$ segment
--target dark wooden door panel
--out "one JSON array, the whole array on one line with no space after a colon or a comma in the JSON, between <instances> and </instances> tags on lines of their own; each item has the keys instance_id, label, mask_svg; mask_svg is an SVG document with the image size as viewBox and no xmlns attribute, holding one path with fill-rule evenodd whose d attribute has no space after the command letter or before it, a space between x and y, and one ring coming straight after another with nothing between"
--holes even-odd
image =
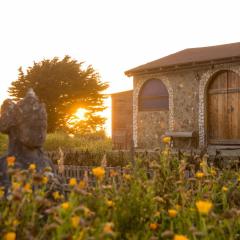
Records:
<instances>
[{"instance_id":1,"label":"dark wooden door panel","mask_svg":"<svg viewBox=\"0 0 240 240\"><path fill-rule=\"evenodd\" d=\"M208 115L209 119L208 130L209 128L208 134L209 132L209 137L210 139L214 139L218 138L218 119L217 121L218 113L218 108L216 107L218 100L218 96L216 95L211 95L209 98L209 103L208 110L209 114Z\"/></svg>"},{"instance_id":2,"label":"dark wooden door panel","mask_svg":"<svg viewBox=\"0 0 240 240\"><path fill-rule=\"evenodd\" d=\"M208 91L208 129L208 142L211 144L240 144L240 77L235 73L231 71L225 71L218 74L212 81L209 86Z\"/></svg>"}]
</instances>

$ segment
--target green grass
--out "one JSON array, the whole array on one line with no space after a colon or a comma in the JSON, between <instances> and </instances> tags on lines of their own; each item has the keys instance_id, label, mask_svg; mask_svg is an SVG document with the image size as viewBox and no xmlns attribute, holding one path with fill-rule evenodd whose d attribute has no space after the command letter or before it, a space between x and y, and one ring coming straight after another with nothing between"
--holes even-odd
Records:
<instances>
[{"instance_id":1,"label":"green grass","mask_svg":"<svg viewBox=\"0 0 240 240\"><path fill-rule=\"evenodd\" d=\"M45 143L44 148L47 151L54 151L59 149L60 146L63 150L70 150L85 151L87 150L91 152L101 152L108 151L112 149L111 139L106 137L103 137L95 135L87 136L75 135L74 137L70 137L68 134L60 132L55 132L57 133L52 133L47 135L47 138Z\"/></svg>"},{"instance_id":2,"label":"green grass","mask_svg":"<svg viewBox=\"0 0 240 240\"><path fill-rule=\"evenodd\" d=\"M128 153L120 152L112 152L112 143L111 138L105 137L101 135L90 135L86 136L75 135L73 138L66 133L60 132L55 133L51 133L47 135L46 141L44 145L44 151L49 153L49 157L54 161L55 165L61 156L59 149L61 149L64 155L64 164L68 165L95 166L100 164L105 154L106 154L107 162L108 166L124 166L128 164L130 160L130 156ZM0 155L2 156L7 150L7 135L0 134Z\"/></svg>"},{"instance_id":3,"label":"green grass","mask_svg":"<svg viewBox=\"0 0 240 240\"><path fill-rule=\"evenodd\" d=\"M56 132L58 133L51 133L47 135L47 137L46 141L44 145L44 150L47 151L55 151L59 149L60 146L63 150L84 151L88 150L90 152L102 152L109 151L112 149L112 145L111 140L110 138L94 135L88 136L83 136L77 135L71 138L68 134L60 132ZM8 139L8 135L0 134L0 155L4 154L7 150Z\"/></svg>"}]
</instances>

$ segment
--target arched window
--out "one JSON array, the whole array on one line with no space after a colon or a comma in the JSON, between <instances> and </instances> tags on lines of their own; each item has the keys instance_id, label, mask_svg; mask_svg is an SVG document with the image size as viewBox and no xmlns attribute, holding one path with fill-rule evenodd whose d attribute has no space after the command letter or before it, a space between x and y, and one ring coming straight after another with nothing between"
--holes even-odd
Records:
<instances>
[{"instance_id":1,"label":"arched window","mask_svg":"<svg viewBox=\"0 0 240 240\"><path fill-rule=\"evenodd\" d=\"M167 89L161 80L155 79L151 79L146 82L141 89L139 95L139 111L149 111L164 110L168 110L169 108L169 97Z\"/></svg>"}]
</instances>

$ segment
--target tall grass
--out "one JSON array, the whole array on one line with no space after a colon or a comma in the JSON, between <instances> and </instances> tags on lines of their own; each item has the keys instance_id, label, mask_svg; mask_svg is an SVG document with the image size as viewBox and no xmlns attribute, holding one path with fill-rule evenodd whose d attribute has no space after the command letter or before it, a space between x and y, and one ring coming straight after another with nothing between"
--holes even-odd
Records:
<instances>
[{"instance_id":1,"label":"tall grass","mask_svg":"<svg viewBox=\"0 0 240 240\"><path fill-rule=\"evenodd\" d=\"M108 151L112 149L111 139L106 137L95 135L84 135L86 136L76 135L72 136L62 132L58 132L54 133L47 134L47 138L45 143L44 148L47 151L52 151L56 150L60 147L64 150L70 150L85 151L87 150L91 152L101 152Z\"/></svg>"},{"instance_id":2,"label":"tall grass","mask_svg":"<svg viewBox=\"0 0 240 240\"><path fill-rule=\"evenodd\" d=\"M107 137L96 135L84 135L86 136L77 135L73 136L63 132L58 132L54 133L51 133L47 135L47 137L46 141L44 145L44 150L47 151L54 151L59 149L60 146L63 150L68 150L70 149L74 151L84 151L88 150L89 152L102 153L108 151L112 149L111 139ZM7 143L8 139L7 135L1 134L0 135L0 155L3 155L7 150Z\"/></svg>"},{"instance_id":3,"label":"tall grass","mask_svg":"<svg viewBox=\"0 0 240 240\"><path fill-rule=\"evenodd\" d=\"M49 157L50 157L56 165L61 156L60 150L63 154L64 164L69 165L95 166L100 164L105 154L107 156L107 162L108 166L123 166L128 164L130 160L130 156L129 153L119 152L112 152L112 143L111 138L96 134L88 135L80 136L82 135L70 135L66 133L62 132L57 132L55 133L51 133L47 135L46 141L44 145L44 151L47 152ZM0 134L0 155L3 155L7 150L7 135Z\"/></svg>"}]
</instances>

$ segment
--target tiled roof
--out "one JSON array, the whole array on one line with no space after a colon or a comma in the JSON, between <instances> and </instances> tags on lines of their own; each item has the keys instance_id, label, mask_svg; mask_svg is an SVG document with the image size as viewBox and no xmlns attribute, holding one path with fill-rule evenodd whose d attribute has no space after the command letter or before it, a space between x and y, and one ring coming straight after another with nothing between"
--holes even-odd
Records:
<instances>
[{"instance_id":1,"label":"tiled roof","mask_svg":"<svg viewBox=\"0 0 240 240\"><path fill-rule=\"evenodd\" d=\"M234 43L221 45L204 47L196 48L192 48L186 49L164 57L159 59L145 64L129 70L124 73L127 75L134 75L134 74L142 71L155 69L173 66L179 65L179 66L192 63L199 63L207 61L219 60L224 59L238 57L240 57L240 42L236 43Z\"/></svg>"}]
</instances>

